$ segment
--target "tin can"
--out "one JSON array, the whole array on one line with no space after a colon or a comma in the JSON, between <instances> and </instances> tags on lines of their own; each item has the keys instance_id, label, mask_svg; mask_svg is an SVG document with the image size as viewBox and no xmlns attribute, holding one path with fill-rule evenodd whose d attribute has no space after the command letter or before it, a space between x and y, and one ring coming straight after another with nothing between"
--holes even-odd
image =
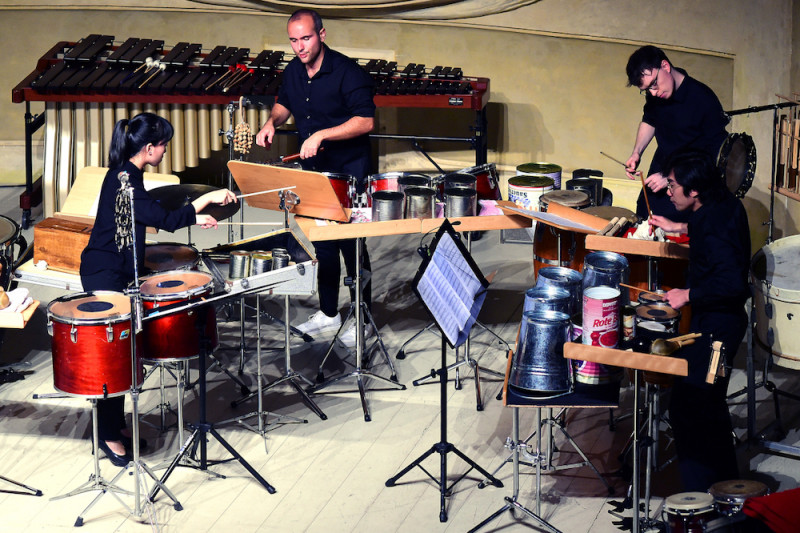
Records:
<instances>
[{"instance_id":1,"label":"tin can","mask_svg":"<svg viewBox=\"0 0 800 533\"><path fill-rule=\"evenodd\" d=\"M583 293L583 323L582 340L583 344L608 348L616 348L619 342L620 307L619 308L620 293L618 289L606 286L587 287ZM597 384L606 383L616 379L619 374L618 369L597 363L586 361L578 361L576 365L576 381L587 384Z\"/></svg>"}]
</instances>

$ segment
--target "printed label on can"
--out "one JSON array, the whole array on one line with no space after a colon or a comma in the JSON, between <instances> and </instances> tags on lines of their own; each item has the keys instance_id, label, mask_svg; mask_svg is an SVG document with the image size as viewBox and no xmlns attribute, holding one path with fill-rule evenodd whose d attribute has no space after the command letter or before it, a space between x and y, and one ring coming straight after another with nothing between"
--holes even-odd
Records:
<instances>
[{"instance_id":1,"label":"printed label on can","mask_svg":"<svg viewBox=\"0 0 800 533\"><path fill-rule=\"evenodd\" d=\"M582 340L584 344L609 348L615 348L619 342L620 290L606 286L586 288L583 293L583 331ZM611 367L596 363L584 361L577 361L576 380L583 383L592 384L602 383L610 380L617 372Z\"/></svg>"}]
</instances>

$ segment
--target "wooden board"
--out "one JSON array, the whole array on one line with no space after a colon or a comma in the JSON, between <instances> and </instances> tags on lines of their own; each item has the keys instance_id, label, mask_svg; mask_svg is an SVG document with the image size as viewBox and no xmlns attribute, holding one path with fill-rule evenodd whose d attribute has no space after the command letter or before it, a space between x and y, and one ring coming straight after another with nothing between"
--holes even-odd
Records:
<instances>
[{"instance_id":1,"label":"wooden board","mask_svg":"<svg viewBox=\"0 0 800 533\"><path fill-rule=\"evenodd\" d=\"M34 300L28 307L21 312L0 312L0 328L14 328L19 329L24 328L41 302Z\"/></svg>"},{"instance_id":2,"label":"wooden board","mask_svg":"<svg viewBox=\"0 0 800 533\"><path fill-rule=\"evenodd\" d=\"M627 255L636 255L661 258L665 258L689 260L689 245L670 242L660 242L607 236L593 235L586 235L585 247L589 250L610 251Z\"/></svg>"},{"instance_id":3,"label":"wooden board","mask_svg":"<svg viewBox=\"0 0 800 533\"><path fill-rule=\"evenodd\" d=\"M289 211L298 215L342 222L347 222L350 218L349 214L341 205L328 178L321 173L239 161L229 161L228 166L242 194L248 194L290 186L296 187L292 191L300 198L300 202ZM280 200L278 192L256 195L244 198L248 206L280 211Z\"/></svg>"},{"instance_id":4,"label":"wooden board","mask_svg":"<svg viewBox=\"0 0 800 533\"><path fill-rule=\"evenodd\" d=\"M34 255L34 263L44 261L49 269L69 273L78 273L81 261L80 257L83 250L88 243L93 226L90 222L80 222L76 220L50 217L34 226L34 239L33 243Z\"/></svg>"},{"instance_id":5,"label":"wooden board","mask_svg":"<svg viewBox=\"0 0 800 533\"><path fill-rule=\"evenodd\" d=\"M669 357L601 347L568 342L564 344L564 358L582 360L631 369L649 371L680 376L688 376L688 362L684 359L676 357Z\"/></svg>"}]
</instances>

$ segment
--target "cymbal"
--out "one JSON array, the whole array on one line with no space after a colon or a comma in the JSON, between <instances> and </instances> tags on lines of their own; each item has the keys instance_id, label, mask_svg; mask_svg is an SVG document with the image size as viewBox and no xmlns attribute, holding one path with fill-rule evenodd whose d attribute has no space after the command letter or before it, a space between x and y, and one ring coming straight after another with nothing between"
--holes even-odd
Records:
<instances>
[{"instance_id":1,"label":"cymbal","mask_svg":"<svg viewBox=\"0 0 800 533\"><path fill-rule=\"evenodd\" d=\"M148 191L151 197L155 200L164 208L170 211L176 210L188 204L207 193L220 189L209 185L199 184L178 184L154 188ZM217 220L223 220L231 217L238 212L240 204L238 202L224 205L214 204L210 204L199 213L212 216Z\"/></svg>"}]
</instances>

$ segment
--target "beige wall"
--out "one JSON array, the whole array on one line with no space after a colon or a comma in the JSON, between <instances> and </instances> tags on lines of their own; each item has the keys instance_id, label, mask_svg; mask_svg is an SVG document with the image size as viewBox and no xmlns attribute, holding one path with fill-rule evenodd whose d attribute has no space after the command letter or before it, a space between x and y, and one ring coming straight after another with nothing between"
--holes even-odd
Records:
<instances>
[{"instance_id":1,"label":"beige wall","mask_svg":"<svg viewBox=\"0 0 800 533\"><path fill-rule=\"evenodd\" d=\"M397 61L460 66L467 75L490 77L492 85L490 115L490 160L509 170L526 161L545 160L558 163L568 170L579 167L599 168L611 177L622 177L621 168L599 156L600 149L624 159L630 151L642 101L635 89L625 87L624 64L628 54L640 44L653 42L666 48L674 62L714 88L727 109L775 103L775 93L790 93L794 2L787 0L744 2L676 0L670 3L636 0L544 0L513 12L476 19L434 24L328 20L327 26L332 47L395 52ZM23 105L10 104L10 89L32 70L38 57L58 40L74 40L91 33L111 33L119 39L132 36L164 39L168 45L184 40L211 45L249 46L254 50L285 43L285 18L256 14L152 11L0 9L0 43L6 51L0 89L8 96L0 102L0 159L12 172L22 168L21 151ZM756 184L746 200L754 229L767 217L772 113L762 113L735 118L731 131L746 131L755 137L760 156ZM463 113L432 113L406 109L381 111L381 126L383 130L460 135L473 117ZM424 167L424 160L406 154L406 148L384 142L380 171L400 167ZM795 234L797 214L795 202L779 200L776 204L777 228ZM446 165L469 164L469 151L452 149L438 155Z\"/></svg>"}]
</instances>

